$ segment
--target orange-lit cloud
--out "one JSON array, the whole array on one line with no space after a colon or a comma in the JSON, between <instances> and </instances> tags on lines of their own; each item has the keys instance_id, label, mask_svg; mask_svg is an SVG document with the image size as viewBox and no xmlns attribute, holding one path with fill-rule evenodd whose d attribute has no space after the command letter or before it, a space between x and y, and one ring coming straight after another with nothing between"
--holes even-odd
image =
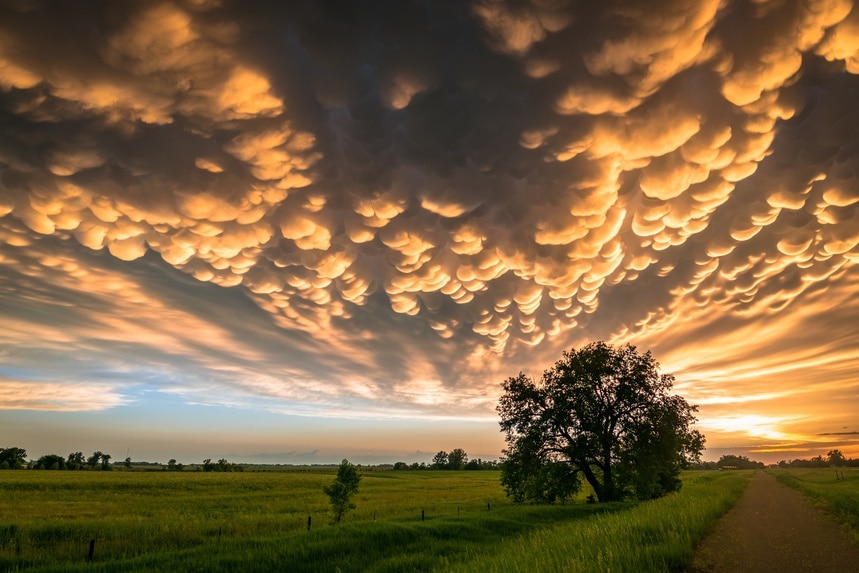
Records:
<instances>
[{"instance_id":1,"label":"orange-lit cloud","mask_svg":"<svg viewBox=\"0 0 859 573\"><path fill-rule=\"evenodd\" d=\"M859 258L859 120L852 95L859 87L859 9L852 1L595 3L587 8L561 3L477 0L430 8L431 18L407 1L381 15L373 4L341 8L304 1L264 10L230 2L156 2L115 7L103 18L21 3L0 9L0 119L6 127L0 147L0 308L3 378L25 395L3 407L50 409L62 362L72 364L68 404L85 402L91 376L105 382L107 406L134 398L135 373L191 403L229 405L311 415L490 419L500 380L521 370L538 373L569 347L597 338L649 347L700 411L712 444L728 444L739 437L789 443L855 426L857 349L855 288ZM45 373L34 358L42 352L51 357Z\"/></svg>"}]
</instances>

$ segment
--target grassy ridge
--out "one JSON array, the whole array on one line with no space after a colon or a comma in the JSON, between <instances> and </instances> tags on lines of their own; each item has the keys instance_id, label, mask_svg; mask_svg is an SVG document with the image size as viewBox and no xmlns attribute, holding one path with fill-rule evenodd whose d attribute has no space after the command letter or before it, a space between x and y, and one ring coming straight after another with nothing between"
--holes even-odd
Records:
<instances>
[{"instance_id":1,"label":"grassy ridge","mask_svg":"<svg viewBox=\"0 0 859 573\"><path fill-rule=\"evenodd\" d=\"M640 563L675 563L662 557L666 544L680 561L690 558L693 546L715 518L735 498L747 480L747 474L724 473L688 474L681 493L643 504L516 506L504 497L496 472L365 472L356 508L339 527L329 526L327 501L321 487L333 480L333 472L275 472L230 474L103 472L0 472L0 571L235 571L239 570L362 571L505 570L570 570L563 556L594 554L598 564L622 563L609 569L654 570L636 566ZM89 540L96 539L94 562L85 561ZM307 515L313 515L313 528L307 532ZM624 561L617 561L617 552L625 553ZM664 523L676 522L673 530Z\"/></svg>"},{"instance_id":2,"label":"grassy ridge","mask_svg":"<svg viewBox=\"0 0 859 573\"><path fill-rule=\"evenodd\" d=\"M859 543L859 471L855 468L844 468L832 469L825 468L821 469L792 468L768 470L775 476L778 481L795 489L814 500L821 507L839 521L849 527L855 542ZM843 479L838 478L843 475Z\"/></svg>"}]
</instances>

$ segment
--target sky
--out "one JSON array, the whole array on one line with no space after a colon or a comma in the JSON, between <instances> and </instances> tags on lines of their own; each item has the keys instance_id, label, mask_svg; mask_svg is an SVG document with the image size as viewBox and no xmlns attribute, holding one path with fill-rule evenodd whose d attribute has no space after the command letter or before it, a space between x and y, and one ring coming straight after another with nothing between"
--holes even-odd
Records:
<instances>
[{"instance_id":1,"label":"sky","mask_svg":"<svg viewBox=\"0 0 859 573\"><path fill-rule=\"evenodd\" d=\"M277 463L430 461L436 451L464 448L471 458L496 459L504 446L495 409L503 380L522 372L537 377L570 349L598 340L649 350L686 400L699 406L697 428L707 436L706 460L731 452L766 462L825 454L833 448L859 458L859 6L850 0L456 1L70 1L0 0L0 447L23 446L31 456L101 450L118 459L198 463L205 458Z\"/></svg>"}]
</instances>

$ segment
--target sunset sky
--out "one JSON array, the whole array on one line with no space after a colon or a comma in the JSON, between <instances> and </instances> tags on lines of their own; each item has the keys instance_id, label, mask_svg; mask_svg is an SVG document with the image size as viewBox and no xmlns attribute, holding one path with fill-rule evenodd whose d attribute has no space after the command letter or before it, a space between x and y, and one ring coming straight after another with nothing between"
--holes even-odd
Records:
<instances>
[{"instance_id":1,"label":"sunset sky","mask_svg":"<svg viewBox=\"0 0 859 573\"><path fill-rule=\"evenodd\" d=\"M0 447L23 446L31 456L100 450L120 459L200 463L204 458L289 463L429 461L435 452L461 447L472 457L496 459L504 445L495 410L502 380L522 372L537 376L567 350L599 339L650 350L687 400L700 406L698 429L707 436L706 460L731 452L768 462L824 454L834 447L859 458L859 6L850 0L452 1L70 1L0 0Z\"/></svg>"}]
</instances>

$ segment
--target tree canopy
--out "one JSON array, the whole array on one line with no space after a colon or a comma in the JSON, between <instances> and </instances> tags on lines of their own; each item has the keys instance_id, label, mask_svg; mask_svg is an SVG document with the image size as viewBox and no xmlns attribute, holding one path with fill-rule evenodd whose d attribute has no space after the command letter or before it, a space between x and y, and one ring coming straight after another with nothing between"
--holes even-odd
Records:
<instances>
[{"instance_id":1,"label":"tree canopy","mask_svg":"<svg viewBox=\"0 0 859 573\"><path fill-rule=\"evenodd\" d=\"M27 455L26 450L18 447L10 447L6 448L0 448L0 469L19 469L24 467Z\"/></svg>"},{"instance_id":2,"label":"tree canopy","mask_svg":"<svg viewBox=\"0 0 859 573\"><path fill-rule=\"evenodd\" d=\"M704 436L692 428L697 407L689 405L682 397L670 394L674 379L670 374L659 374L658 365L649 351L641 354L630 344L616 347L600 341L568 352L537 381L523 374L507 379L497 409L507 444L502 469L502 483L514 501L560 502L579 491L583 475L600 502L618 500L630 494L642 499L657 497L680 488L679 471L689 462L699 459L704 443Z\"/></svg>"}]
</instances>

